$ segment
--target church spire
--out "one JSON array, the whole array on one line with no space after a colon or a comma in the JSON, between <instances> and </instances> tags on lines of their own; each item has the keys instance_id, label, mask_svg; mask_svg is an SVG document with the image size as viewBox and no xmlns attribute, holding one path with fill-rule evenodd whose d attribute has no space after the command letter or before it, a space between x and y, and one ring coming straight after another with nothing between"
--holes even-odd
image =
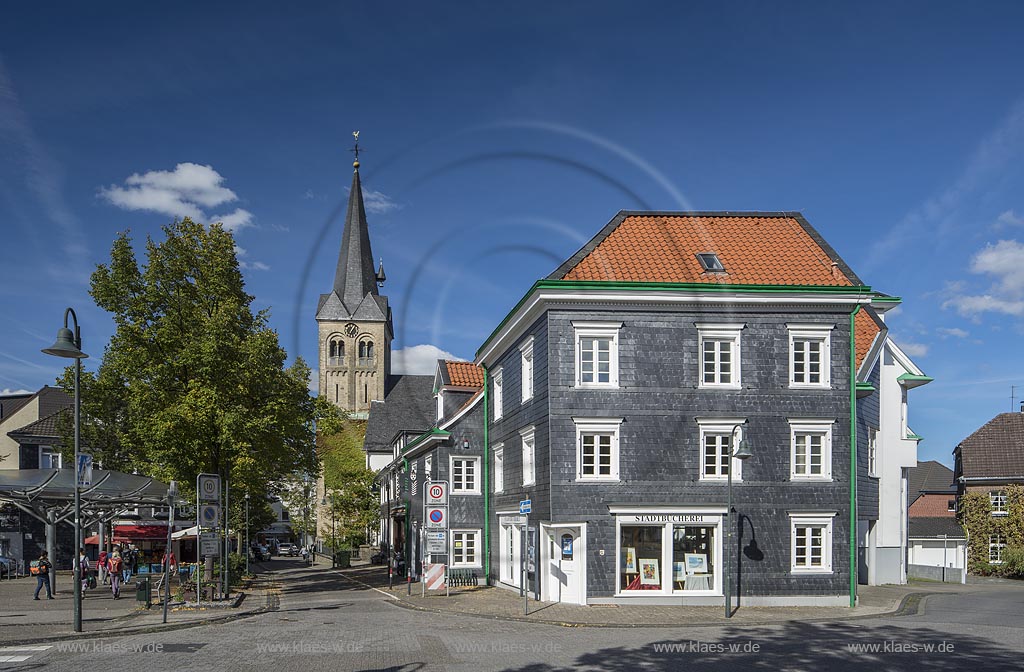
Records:
<instances>
[{"instance_id":1,"label":"church spire","mask_svg":"<svg viewBox=\"0 0 1024 672\"><path fill-rule=\"evenodd\" d=\"M354 152L356 157L353 163L354 169L346 217L333 288L335 292L349 311L354 311L367 294L378 295L377 280L374 268L359 173L358 147L359 131L353 133L355 140Z\"/></svg>"}]
</instances>

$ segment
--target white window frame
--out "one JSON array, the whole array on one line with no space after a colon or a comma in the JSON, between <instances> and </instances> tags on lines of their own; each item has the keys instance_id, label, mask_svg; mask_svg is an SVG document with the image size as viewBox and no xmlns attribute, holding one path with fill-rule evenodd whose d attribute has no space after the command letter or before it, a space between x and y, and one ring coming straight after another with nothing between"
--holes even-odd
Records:
<instances>
[{"instance_id":1,"label":"white window frame","mask_svg":"<svg viewBox=\"0 0 1024 672\"><path fill-rule=\"evenodd\" d=\"M835 420L829 419L797 419L792 418L788 419L790 426L790 481L832 481L832 430ZM822 436L822 474L810 474L810 453L808 452L806 464L807 473L797 473L797 440L799 436L811 436L818 435Z\"/></svg>"},{"instance_id":2,"label":"white window frame","mask_svg":"<svg viewBox=\"0 0 1024 672\"><path fill-rule=\"evenodd\" d=\"M577 459L576 482L614 482L620 480L619 464L620 460L620 428L623 418L572 418L576 428L576 455ZM589 475L583 475L583 437L593 435L610 435L610 475L593 474ZM595 454L595 472L597 469L597 458Z\"/></svg>"},{"instance_id":3,"label":"white window frame","mask_svg":"<svg viewBox=\"0 0 1024 672\"><path fill-rule=\"evenodd\" d=\"M534 392L534 362L533 358L534 346L534 339L531 335L520 347L521 355L521 383L522 395L521 400L524 404L533 398Z\"/></svg>"},{"instance_id":4,"label":"white window frame","mask_svg":"<svg viewBox=\"0 0 1024 672\"><path fill-rule=\"evenodd\" d=\"M988 492L991 509L991 517L1002 517L1008 515L1006 490L994 490Z\"/></svg>"},{"instance_id":5,"label":"white window frame","mask_svg":"<svg viewBox=\"0 0 1024 672\"><path fill-rule=\"evenodd\" d=\"M1002 557L1003 551L1007 545L1005 536L999 533L989 535L989 553L988 558L990 564L1002 564L1004 561Z\"/></svg>"},{"instance_id":6,"label":"white window frame","mask_svg":"<svg viewBox=\"0 0 1024 672\"><path fill-rule=\"evenodd\" d=\"M746 324L694 323L698 330L698 389L740 389L742 384L740 359L741 355L741 333ZM720 382L722 373L716 362L715 373L716 381L705 382L705 352L704 345L706 341L725 342L729 344L731 366L730 381L726 383Z\"/></svg>"},{"instance_id":7,"label":"white window frame","mask_svg":"<svg viewBox=\"0 0 1024 672\"><path fill-rule=\"evenodd\" d=\"M871 477L878 478L878 429L873 427L868 427L867 443L868 475Z\"/></svg>"},{"instance_id":8,"label":"white window frame","mask_svg":"<svg viewBox=\"0 0 1024 672\"><path fill-rule=\"evenodd\" d=\"M449 533L451 534L450 549L451 567L469 567L478 568L482 567L481 560L481 529L454 529ZM464 560L460 562L456 562L455 555L457 537L462 535L467 535L473 539L473 561L467 562Z\"/></svg>"},{"instance_id":9,"label":"white window frame","mask_svg":"<svg viewBox=\"0 0 1024 672\"><path fill-rule=\"evenodd\" d=\"M492 374L493 409L494 421L500 420L503 416L503 369L499 366Z\"/></svg>"},{"instance_id":10,"label":"white window frame","mask_svg":"<svg viewBox=\"0 0 1024 672\"><path fill-rule=\"evenodd\" d=\"M833 574L833 555L832 551L833 541L833 522L836 512L790 512L791 545L791 574ZM822 528L822 566L797 565L797 528Z\"/></svg>"},{"instance_id":11,"label":"white window frame","mask_svg":"<svg viewBox=\"0 0 1024 672\"><path fill-rule=\"evenodd\" d=\"M449 474L451 482L451 495L477 495L481 494L481 481L480 460L480 456L451 455L449 458ZM473 481L472 488L467 488L464 483L457 483L455 473L455 462L469 462L473 463ZM465 470L463 467L463 482L465 479Z\"/></svg>"},{"instance_id":12,"label":"white window frame","mask_svg":"<svg viewBox=\"0 0 1024 672\"><path fill-rule=\"evenodd\" d=\"M45 454L51 456L51 465L53 459L56 459L57 465L56 467L50 466L45 468L50 468L63 469L63 459L61 451L49 445L39 445L38 450L37 463L42 470L43 456Z\"/></svg>"},{"instance_id":13,"label":"white window frame","mask_svg":"<svg viewBox=\"0 0 1024 672\"><path fill-rule=\"evenodd\" d=\"M504 443L498 443L493 447L494 463L493 492L500 493L504 491Z\"/></svg>"},{"instance_id":14,"label":"white window frame","mask_svg":"<svg viewBox=\"0 0 1024 672\"><path fill-rule=\"evenodd\" d=\"M436 421L440 421L444 416L444 408L443 391L439 390L435 396L436 402Z\"/></svg>"},{"instance_id":15,"label":"white window frame","mask_svg":"<svg viewBox=\"0 0 1024 672\"><path fill-rule=\"evenodd\" d=\"M520 431L522 446L522 486L528 486L536 484L536 464L535 460L536 456L535 443L535 428L531 426Z\"/></svg>"},{"instance_id":16,"label":"white window frame","mask_svg":"<svg viewBox=\"0 0 1024 672\"><path fill-rule=\"evenodd\" d=\"M818 324L799 324L790 323L786 324L789 334L789 389L831 389L830 350L831 332L836 325ZM820 359L820 375L820 382L796 381L796 341L807 342L817 342L821 344ZM805 377L809 374L805 371Z\"/></svg>"},{"instance_id":17,"label":"white window frame","mask_svg":"<svg viewBox=\"0 0 1024 672\"><path fill-rule=\"evenodd\" d=\"M710 475L705 475L705 437L710 436L729 436L728 450L730 454L735 452L736 440L737 435L742 441L742 434L743 428L736 426L745 424L746 418L697 418L699 429L699 459L699 481L712 482L727 482L729 472ZM733 475L732 479L734 483L742 483L742 460L732 457L730 465ZM716 463L716 471L720 471L721 462L720 457Z\"/></svg>"},{"instance_id":18,"label":"white window frame","mask_svg":"<svg viewBox=\"0 0 1024 672\"><path fill-rule=\"evenodd\" d=\"M432 455L427 455L424 460L424 477L425 481L429 482L433 480L432 461Z\"/></svg>"},{"instance_id":19,"label":"white window frame","mask_svg":"<svg viewBox=\"0 0 1024 672\"><path fill-rule=\"evenodd\" d=\"M575 387L583 389L617 389L619 385L619 332L622 326L623 322L596 322L572 321L574 332L575 369ZM583 338L609 339L609 382L599 382L595 381L587 382L582 382L582 346L581 342ZM593 376L597 376L596 369Z\"/></svg>"}]
</instances>

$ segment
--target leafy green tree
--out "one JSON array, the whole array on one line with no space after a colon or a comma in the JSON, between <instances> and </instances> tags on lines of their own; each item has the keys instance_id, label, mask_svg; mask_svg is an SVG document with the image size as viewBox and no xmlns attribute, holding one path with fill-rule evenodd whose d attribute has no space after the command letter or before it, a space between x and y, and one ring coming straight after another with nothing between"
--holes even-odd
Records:
<instances>
[{"instance_id":1,"label":"leafy green tree","mask_svg":"<svg viewBox=\"0 0 1024 672\"><path fill-rule=\"evenodd\" d=\"M328 506L324 514L328 518L321 522L321 528L328 531L328 545L335 546L359 544L364 542L367 527L377 521L379 510L379 503L374 487L374 473L365 467L365 454L362 449L366 427L366 422L344 418L333 433L319 435L318 449L323 468L324 485L328 493Z\"/></svg>"},{"instance_id":2,"label":"leafy green tree","mask_svg":"<svg viewBox=\"0 0 1024 672\"><path fill-rule=\"evenodd\" d=\"M96 372L82 375L84 434L86 444L103 467L150 474L165 480L176 479L186 493L194 489L198 473L216 473L229 478L234 496L274 494L281 481L294 472L316 473L315 426L326 405L308 394L309 367L298 357L289 367L275 331L267 325L268 311L253 312L236 257L233 236L218 225L207 227L187 219L163 227L164 240L146 239L146 265L139 266L129 235L123 233L114 240L109 263L100 265L91 277L90 294L99 307L111 313L116 329ZM72 388L70 368L60 381L66 390Z\"/></svg>"}]
</instances>

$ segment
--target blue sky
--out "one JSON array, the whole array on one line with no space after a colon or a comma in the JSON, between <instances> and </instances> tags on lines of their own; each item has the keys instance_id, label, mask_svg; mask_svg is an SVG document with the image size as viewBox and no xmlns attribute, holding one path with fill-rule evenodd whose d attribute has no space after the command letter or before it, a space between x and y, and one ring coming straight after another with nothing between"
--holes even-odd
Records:
<instances>
[{"instance_id":1,"label":"blue sky","mask_svg":"<svg viewBox=\"0 0 1024 672\"><path fill-rule=\"evenodd\" d=\"M1020 3L859 3L846 10L829 3L591 3L360 4L182 3L172 9L128 3L53 7L23 2L6 5L0 37L0 390L35 389L56 377L60 363L38 352L51 342L65 306L77 308L93 366L114 327L87 295L88 274L107 258L115 233L127 229L140 241L180 214L225 218L234 225L249 288L290 352L315 362L315 296L330 288L342 223L330 213L348 197L351 131L359 128L374 254L385 259L399 349L426 344L467 359L526 289L592 236L620 209L800 210L869 285L906 300L890 324L897 340L936 381L912 392L911 425L924 438L920 457L948 462L955 443L1010 404L1011 385L1024 385L1024 84L1018 38L1024 10ZM408 362L427 360L435 351L419 347Z\"/></svg>"}]
</instances>

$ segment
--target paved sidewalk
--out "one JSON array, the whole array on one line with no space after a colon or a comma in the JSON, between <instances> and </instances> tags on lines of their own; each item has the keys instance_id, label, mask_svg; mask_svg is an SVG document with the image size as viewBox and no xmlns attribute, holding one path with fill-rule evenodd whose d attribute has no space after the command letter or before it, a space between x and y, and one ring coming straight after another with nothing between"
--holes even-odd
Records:
<instances>
[{"instance_id":1,"label":"paved sidewalk","mask_svg":"<svg viewBox=\"0 0 1024 672\"><path fill-rule=\"evenodd\" d=\"M76 637L94 637L98 634L113 635L145 632L157 629L174 629L245 616L265 611L269 594L273 592L273 583L264 575L258 576L251 586L216 607L204 607L198 610L171 607L167 624L163 624L162 604L155 602L149 610L136 600L136 586L134 582L122 588L120 600L113 600L109 586L101 586L85 592L82 609L83 633L73 633L73 589L70 572L60 572L57 577L58 589L53 600L47 600L43 588L39 601L32 600L37 581L31 577L0 582L0 645L20 644Z\"/></svg>"},{"instance_id":2,"label":"paved sidewalk","mask_svg":"<svg viewBox=\"0 0 1024 672\"><path fill-rule=\"evenodd\" d=\"M963 586L958 584L918 583L902 586L859 586L859 605L853 608L835 607L740 607L728 621L724 615L724 607L697 607L638 605L597 605L585 606L540 602L529 599L529 615L524 615L524 601L517 591L493 587L453 588L449 598L442 591L421 597L421 585L413 582L410 596L405 582L388 589L387 570L380 567L363 567L340 571L344 576L360 584L377 589L394 599L401 606L420 610L473 615L481 617L568 626L611 627L668 627L734 624L761 624L797 621L829 621L916 613L917 604L929 594L1005 589L1005 586Z\"/></svg>"}]
</instances>

